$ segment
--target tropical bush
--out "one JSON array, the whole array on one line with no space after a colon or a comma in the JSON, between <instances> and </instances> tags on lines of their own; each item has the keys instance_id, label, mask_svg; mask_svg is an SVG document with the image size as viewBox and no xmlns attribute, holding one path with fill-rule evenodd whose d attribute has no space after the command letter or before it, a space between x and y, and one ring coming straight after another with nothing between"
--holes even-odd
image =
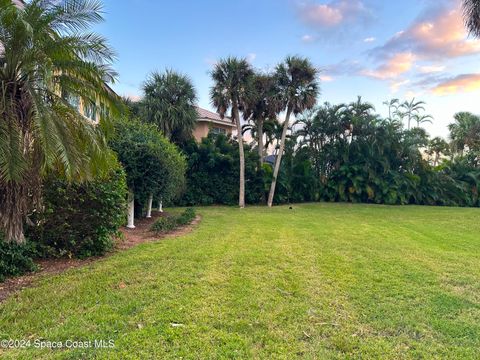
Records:
<instances>
[{"instance_id":1,"label":"tropical bush","mask_svg":"<svg viewBox=\"0 0 480 360\"><path fill-rule=\"evenodd\" d=\"M158 233L166 232L174 230L177 226L176 220L173 216L169 215L167 215L158 218L151 227L151 230Z\"/></svg>"},{"instance_id":2,"label":"tropical bush","mask_svg":"<svg viewBox=\"0 0 480 360\"><path fill-rule=\"evenodd\" d=\"M181 205L200 205L223 204L232 205L238 203L239 180L238 176L239 170L239 156L238 145L234 140L230 140L223 135L212 135L197 143L193 141L189 142L184 146L183 150L186 155L188 163L186 177L186 190L182 197L177 203ZM258 169L258 154L245 144L245 175L246 189L245 198L248 203L257 203L261 201L265 186L262 175L263 171Z\"/></svg>"},{"instance_id":3,"label":"tropical bush","mask_svg":"<svg viewBox=\"0 0 480 360\"><path fill-rule=\"evenodd\" d=\"M190 223L195 219L196 215L195 209L193 208L188 208L177 217L176 222L179 225L186 225Z\"/></svg>"},{"instance_id":4,"label":"tropical bush","mask_svg":"<svg viewBox=\"0 0 480 360\"><path fill-rule=\"evenodd\" d=\"M151 227L152 231L159 233L171 231L180 226L186 225L192 222L196 215L194 208L188 208L178 215L169 215L163 216L158 218Z\"/></svg>"},{"instance_id":5,"label":"tropical bush","mask_svg":"<svg viewBox=\"0 0 480 360\"><path fill-rule=\"evenodd\" d=\"M143 123L133 119L123 118L114 122L115 134L109 141L110 146L116 153L126 172L128 188L135 193L135 209L136 216L142 216L144 208L150 193L157 199L161 199L166 202L171 200L180 195L184 188L185 180L186 161L179 149L160 134L155 125Z\"/></svg>"},{"instance_id":6,"label":"tropical bush","mask_svg":"<svg viewBox=\"0 0 480 360\"><path fill-rule=\"evenodd\" d=\"M474 119L472 114L456 116L456 123L449 128L457 130L452 136L454 146L460 153L451 160L439 161L441 155L449 154L448 146L437 138L430 141L427 133L418 125L406 130L398 119L382 119L374 113L373 106L360 100L356 102L334 106L327 103L314 111L306 114L296 123L302 127L291 134L291 147L287 148L279 179L283 190L276 200L283 203L287 199L293 201L310 201L318 198L327 201L367 202L383 204L409 204L467 206L478 206L478 187L480 180L480 170L476 161L476 145L480 135L480 122ZM426 156L430 154L434 156L431 163Z\"/></svg>"},{"instance_id":7,"label":"tropical bush","mask_svg":"<svg viewBox=\"0 0 480 360\"><path fill-rule=\"evenodd\" d=\"M32 257L35 253L34 246L30 241L25 244L7 243L3 240L3 235L0 234L0 282L4 281L6 277L22 275L27 272L33 271L37 268L32 259Z\"/></svg>"},{"instance_id":8,"label":"tropical bush","mask_svg":"<svg viewBox=\"0 0 480 360\"><path fill-rule=\"evenodd\" d=\"M118 233L118 228L125 223L125 215L127 191L125 173L119 163L104 177L81 183L72 183L59 176L50 176L45 182L43 189L43 206L40 212L34 216L35 225L28 229L28 237L37 244L40 256L67 256L84 257L102 255L114 246L114 238Z\"/></svg>"}]
</instances>

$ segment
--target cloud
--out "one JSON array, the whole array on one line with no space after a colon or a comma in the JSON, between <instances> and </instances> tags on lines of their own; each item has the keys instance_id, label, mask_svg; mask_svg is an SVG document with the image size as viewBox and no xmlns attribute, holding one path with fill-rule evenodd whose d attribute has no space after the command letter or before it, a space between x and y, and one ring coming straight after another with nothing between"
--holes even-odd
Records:
<instances>
[{"instance_id":1,"label":"cloud","mask_svg":"<svg viewBox=\"0 0 480 360\"><path fill-rule=\"evenodd\" d=\"M431 7L427 10L425 15L418 18L405 30L399 32L395 35L383 45L372 50L371 54L381 59L387 57L392 53L409 51L415 54L418 59L429 60L442 60L476 54L480 52L480 40L468 39L468 35L463 22L460 2L455 0L446 6L441 3L435 7Z\"/></svg>"},{"instance_id":2,"label":"cloud","mask_svg":"<svg viewBox=\"0 0 480 360\"><path fill-rule=\"evenodd\" d=\"M361 71L360 73L365 76L383 80L388 79L392 79L396 78L400 75L409 71L413 66L415 58L413 54L409 52L403 53L398 53L394 55L374 70L370 70L366 69Z\"/></svg>"},{"instance_id":3,"label":"cloud","mask_svg":"<svg viewBox=\"0 0 480 360\"><path fill-rule=\"evenodd\" d=\"M247 61L251 63L256 59L257 55L256 53L251 53L247 54L247 58L246 56Z\"/></svg>"},{"instance_id":4,"label":"cloud","mask_svg":"<svg viewBox=\"0 0 480 360\"><path fill-rule=\"evenodd\" d=\"M376 39L375 37L368 37L364 39L363 42L368 43L374 42Z\"/></svg>"},{"instance_id":5,"label":"cloud","mask_svg":"<svg viewBox=\"0 0 480 360\"><path fill-rule=\"evenodd\" d=\"M323 71L324 76L355 76L359 74L363 69L359 61L357 60L343 60L343 61L333 64L328 65L322 68L322 73Z\"/></svg>"},{"instance_id":6,"label":"cloud","mask_svg":"<svg viewBox=\"0 0 480 360\"><path fill-rule=\"evenodd\" d=\"M398 92L399 89L405 85L406 85L410 83L410 80L406 79L408 80L405 80L395 81L390 84L390 90L393 94L394 93Z\"/></svg>"},{"instance_id":7,"label":"cloud","mask_svg":"<svg viewBox=\"0 0 480 360\"><path fill-rule=\"evenodd\" d=\"M320 78L319 79L324 82L330 82L334 81L334 78L332 76L326 75L322 75L318 77Z\"/></svg>"},{"instance_id":8,"label":"cloud","mask_svg":"<svg viewBox=\"0 0 480 360\"><path fill-rule=\"evenodd\" d=\"M371 18L371 14L364 4L361 0L333 0L327 3L320 3L309 1L300 5L299 12L301 19L306 23L320 29L331 29L347 23L351 23L359 21L365 21Z\"/></svg>"},{"instance_id":9,"label":"cloud","mask_svg":"<svg viewBox=\"0 0 480 360\"><path fill-rule=\"evenodd\" d=\"M457 93L468 92L475 91L480 89L480 74L463 74L448 78L441 81L435 86L430 90L437 95L445 95Z\"/></svg>"},{"instance_id":10,"label":"cloud","mask_svg":"<svg viewBox=\"0 0 480 360\"><path fill-rule=\"evenodd\" d=\"M420 73L425 74L429 74L433 73L442 72L445 70L446 66L442 65L427 65L425 66L418 66L418 69Z\"/></svg>"},{"instance_id":11,"label":"cloud","mask_svg":"<svg viewBox=\"0 0 480 360\"><path fill-rule=\"evenodd\" d=\"M303 35L301 39L303 41L301 42L308 43L313 42L315 39L312 35L306 34L304 35Z\"/></svg>"}]
</instances>

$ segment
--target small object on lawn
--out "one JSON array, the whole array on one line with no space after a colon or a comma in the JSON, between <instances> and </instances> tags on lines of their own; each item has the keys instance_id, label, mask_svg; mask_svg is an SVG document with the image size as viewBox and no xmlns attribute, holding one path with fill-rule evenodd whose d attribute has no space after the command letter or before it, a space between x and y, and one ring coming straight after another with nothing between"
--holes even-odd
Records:
<instances>
[{"instance_id":1,"label":"small object on lawn","mask_svg":"<svg viewBox=\"0 0 480 360\"><path fill-rule=\"evenodd\" d=\"M291 206L289 206L289 209L292 210L294 208Z\"/></svg>"},{"instance_id":2,"label":"small object on lawn","mask_svg":"<svg viewBox=\"0 0 480 360\"><path fill-rule=\"evenodd\" d=\"M173 327L183 327L186 325L179 323L171 323L169 324Z\"/></svg>"}]
</instances>

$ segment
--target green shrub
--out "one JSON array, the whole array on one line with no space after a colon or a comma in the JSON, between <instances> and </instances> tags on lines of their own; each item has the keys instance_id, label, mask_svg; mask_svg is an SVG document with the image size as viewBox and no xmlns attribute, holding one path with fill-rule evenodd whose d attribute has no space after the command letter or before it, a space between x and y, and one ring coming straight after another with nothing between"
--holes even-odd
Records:
<instances>
[{"instance_id":1,"label":"green shrub","mask_svg":"<svg viewBox=\"0 0 480 360\"><path fill-rule=\"evenodd\" d=\"M51 176L45 182L43 192L44 211L36 216L37 226L29 228L29 237L38 244L38 249L42 256L73 256L82 258L92 256L102 255L112 248L114 244L113 239L118 233L118 229L125 221L126 196L127 192L125 174L118 162L107 176L84 183L70 183L61 178Z\"/></svg>"},{"instance_id":2,"label":"green shrub","mask_svg":"<svg viewBox=\"0 0 480 360\"><path fill-rule=\"evenodd\" d=\"M32 259L34 252L32 243L28 242L24 245L19 245L15 243L5 243L0 233L0 282L4 281L6 277L22 275L27 272L33 271L37 268Z\"/></svg>"},{"instance_id":3,"label":"green shrub","mask_svg":"<svg viewBox=\"0 0 480 360\"><path fill-rule=\"evenodd\" d=\"M188 208L179 215L171 215L163 216L157 219L151 227L151 230L159 233L171 231L177 228L177 227L186 225L192 222L196 215L196 211L192 208Z\"/></svg>"},{"instance_id":4,"label":"green shrub","mask_svg":"<svg viewBox=\"0 0 480 360\"><path fill-rule=\"evenodd\" d=\"M195 209L193 208L187 208L184 212L177 217L176 221L178 225L183 226L181 225L186 225L192 222L194 219L196 215Z\"/></svg>"},{"instance_id":5,"label":"green shrub","mask_svg":"<svg viewBox=\"0 0 480 360\"><path fill-rule=\"evenodd\" d=\"M176 217L172 216L163 216L159 218L158 218L151 227L151 230L157 232L157 233L166 232L174 230L177 226L177 224Z\"/></svg>"},{"instance_id":6,"label":"green shrub","mask_svg":"<svg viewBox=\"0 0 480 360\"><path fill-rule=\"evenodd\" d=\"M184 188L185 180L186 160L177 147L161 134L153 124L146 124L134 119L117 119L114 124L115 128L115 135L109 140L109 144L116 153L126 172L128 188L134 192L135 198L135 215L140 218L144 213L148 197L151 193L156 200L161 199L165 203L180 195Z\"/></svg>"},{"instance_id":7,"label":"green shrub","mask_svg":"<svg viewBox=\"0 0 480 360\"><path fill-rule=\"evenodd\" d=\"M184 195L175 204L183 206L192 206L218 204L233 205L238 203L239 179L239 158L238 143L222 135L210 134L207 138L203 138L200 144L192 140L184 145L183 150L188 160L186 187ZM247 203L259 203L264 195L264 181L262 176L263 170L258 168L258 155L256 150L252 150L250 146L245 144L245 195Z\"/></svg>"}]
</instances>

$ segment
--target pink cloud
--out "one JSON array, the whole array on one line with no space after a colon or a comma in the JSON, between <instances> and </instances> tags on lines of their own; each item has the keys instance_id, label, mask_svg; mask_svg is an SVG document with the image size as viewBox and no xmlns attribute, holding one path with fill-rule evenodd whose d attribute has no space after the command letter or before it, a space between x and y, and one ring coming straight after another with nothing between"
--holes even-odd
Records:
<instances>
[{"instance_id":1,"label":"pink cloud","mask_svg":"<svg viewBox=\"0 0 480 360\"><path fill-rule=\"evenodd\" d=\"M453 6L447 7L440 7L435 10L431 10L428 15L415 20L407 29L396 34L382 46L374 49L372 53L382 58L386 57L393 52L402 52L409 51L415 53L419 59L428 60L440 60L476 54L480 52L480 40L468 39L468 35L463 22L461 7L459 1L454 1Z\"/></svg>"},{"instance_id":2,"label":"pink cloud","mask_svg":"<svg viewBox=\"0 0 480 360\"><path fill-rule=\"evenodd\" d=\"M374 78L383 80L388 79L392 79L396 78L400 75L409 71L413 66L415 58L413 54L409 52L403 53L398 53L393 56L387 60L381 65L374 70L362 70L361 75Z\"/></svg>"},{"instance_id":3,"label":"pink cloud","mask_svg":"<svg viewBox=\"0 0 480 360\"><path fill-rule=\"evenodd\" d=\"M480 89L480 74L463 74L442 81L430 90L437 95L445 95L457 93L468 92L475 91Z\"/></svg>"},{"instance_id":4,"label":"pink cloud","mask_svg":"<svg viewBox=\"0 0 480 360\"><path fill-rule=\"evenodd\" d=\"M370 13L361 0L334 0L327 3L315 3L311 2L305 3L300 7L300 16L305 22L316 27L325 29L332 28L345 23L360 20L364 20L368 17L370 17Z\"/></svg>"}]
</instances>

